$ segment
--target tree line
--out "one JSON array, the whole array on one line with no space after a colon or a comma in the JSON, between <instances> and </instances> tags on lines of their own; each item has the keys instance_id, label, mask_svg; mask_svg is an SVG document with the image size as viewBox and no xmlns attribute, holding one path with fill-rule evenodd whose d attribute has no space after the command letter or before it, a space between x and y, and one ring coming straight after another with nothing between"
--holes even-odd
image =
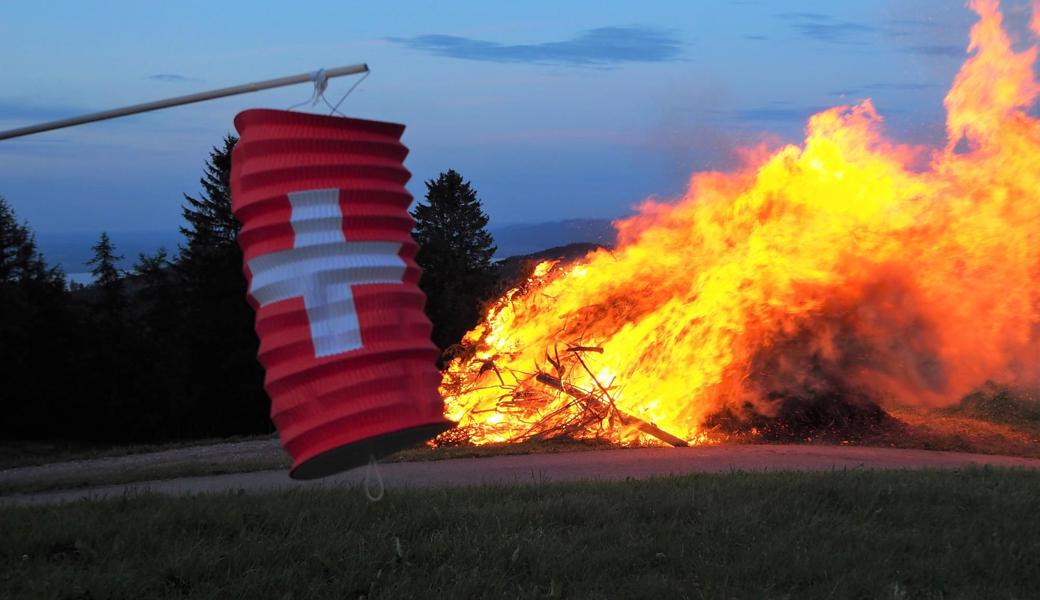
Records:
<instances>
[{"instance_id":1,"label":"tree line","mask_svg":"<svg viewBox=\"0 0 1040 600\"><path fill-rule=\"evenodd\" d=\"M261 368L256 359L258 345L237 238L240 226L231 211L230 185L231 153L237 139L229 135L211 151L201 179L202 191L196 196L185 195L182 210L184 243L172 253L164 249L138 256L128 273L117 268L122 257L108 235L102 232L89 263L95 282L89 286L68 286L61 268L46 264L28 224L20 222L8 202L0 195L0 401L4 415L0 422L0 440L75 440L105 443L127 443L273 432ZM472 185L451 169L426 183L427 195L413 210L420 250L416 260L424 270L420 285L428 295L427 312L434 324L433 339L442 350L454 344L478 321L481 305L494 286L493 241L486 230L488 219Z\"/></svg>"}]
</instances>

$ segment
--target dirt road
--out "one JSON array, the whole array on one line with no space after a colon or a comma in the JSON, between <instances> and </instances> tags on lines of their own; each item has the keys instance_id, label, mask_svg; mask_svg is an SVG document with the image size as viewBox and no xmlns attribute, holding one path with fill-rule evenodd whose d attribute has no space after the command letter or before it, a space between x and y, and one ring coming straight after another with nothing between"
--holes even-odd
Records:
<instances>
[{"instance_id":1,"label":"dirt road","mask_svg":"<svg viewBox=\"0 0 1040 600\"><path fill-rule=\"evenodd\" d=\"M526 483L540 483L571 480L623 480L699 472L868 469L950 469L984 465L1040 469L1040 459L917 450L857 447L747 445L696 447L680 449L656 448L522 455L384 464L378 467L378 474L387 488ZM242 491L253 492L299 488L360 486L364 484L367 475L375 485L374 472L362 468L316 482L297 482L288 478L286 471L282 470L183 478L32 494L0 496L0 505L43 505L89 499L103 499L138 493L181 495Z\"/></svg>"},{"instance_id":2,"label":"dirt road","mask_svg":"<svg viewBox=\"0 0 1040 600\"><path fill-rule=\"evenodd\" d=\"M190 463L231 464L241 461L288 458L277 438L189 446L159 451L91 459L55 462L41 465L21 467L0 470L0 484L64 478L76 475L84 477L134 469L151 468Z\"/></svg>"}]
</instances>

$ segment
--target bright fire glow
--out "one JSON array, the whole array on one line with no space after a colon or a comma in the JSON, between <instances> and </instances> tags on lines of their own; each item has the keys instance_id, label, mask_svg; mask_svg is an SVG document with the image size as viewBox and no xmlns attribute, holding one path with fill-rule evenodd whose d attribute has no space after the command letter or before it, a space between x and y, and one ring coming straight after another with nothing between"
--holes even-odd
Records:
<instances>
[{"instance_id":1,"label":"bright fire glow","mask_svg":"<svg viewBox=\"0 0 1040 600\"><path fill-rule=\"evenodd\" d=\"M888 142L881 133L882 120L869 100L812 115L803 144L746 151L745 166L733 172L695 173L683 198L673 203L645 202L633 217L617 222L618 248L594 251L575 264L541 263L527 280L492 304L483 322L465 337L466 352L451 361L442 385L448 414L474 444L565 433L574 437L605 437L615 442L653 441L619 413L649 422L692 443L705 440L705 420L720 411L771 413L779 396L836 388L864 390L876 401L938 406L950 404L987 381L1035 383L1040 318L1040 122L1028 114L1039 89L1032 72L1038 48L1015 52L1004 28L997 0L976 0L969 5L980 16L970 35L969 55L946 97L948 144L937 150ZM535 378L541 372L570 387L570 394ZM1036 16L1030 27L1040 35Z\"/></svg>"}]
</instances>

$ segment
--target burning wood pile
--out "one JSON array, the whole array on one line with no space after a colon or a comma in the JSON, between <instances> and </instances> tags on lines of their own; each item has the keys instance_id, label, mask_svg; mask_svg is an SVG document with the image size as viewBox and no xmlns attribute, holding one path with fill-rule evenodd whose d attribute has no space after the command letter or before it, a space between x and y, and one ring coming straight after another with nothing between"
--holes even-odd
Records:
<instances>
[{"instance_id":1,"label":"burning wood pile","mask_svg":"<svg viewBox=\"0 0 1040 600\"><path fill-rule=\"evenodd\" d=\"M596 250L570 265L548 260L492 304L445 370L441 387L447 416L461 425L444 440L479 444L560 437L674 445L708 441L715 426L760 430L769 419L802 418L797 430L839 423L881 423L879 407L892 403L925 407L947 407L989 380L1032 390L1040 387L1040 128L1030 111L1040 92L1033 70L1038 46L1016 52L996 0L976 0L970 4L981 19L972 30L968 57L945 98L947 141L939 149L903 144L884 137L882 120L870 100L826 110L809 118L804 143L748 149L740 169L694 174L684 196L671 203L646 201L633 217L617 222L618 247ZM1040 37L1040 17L1029 22L1032 37Z\"/></svg>"},{"instance_id":2,"label":"burning wood pile","mask_svg":"<svg viewBox=\"0 0 1040 600\"><path fill-rule=\"evenodd\" d=\"M619 430L624 438L633 439L646 436L661 443L677 447L689 446L687 441L664 430L651 423L620 410L611 394L614 382L601 383L582 355L586 353L603 354L603 348L592 346L570 345L561 354L558 348L545 355L545 365L526 373L510 369L506 375L489 359L480 362L480 373L493 372L502 395L493 411L514 424L523 424L519 431L499 441L512 442L558 439L590 439L614 441ZM443 443L472 441L480 436L480 432L463 427L445 433L439 440ZM569 382L568 373L577 368L593 385L589 390ZM457 378L454 382L443 384L442 391L457 395L467 392L464 378ZM489 417L488 422L496 421L496 417Z\"/></svg>"}]
</instances>

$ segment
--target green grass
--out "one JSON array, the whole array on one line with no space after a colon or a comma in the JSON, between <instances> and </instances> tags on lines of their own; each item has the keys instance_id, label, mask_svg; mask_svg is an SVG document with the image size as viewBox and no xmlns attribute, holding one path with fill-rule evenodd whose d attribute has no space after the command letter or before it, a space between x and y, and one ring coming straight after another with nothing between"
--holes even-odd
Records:
<instances>
[{"instance_id":1,"label":"green grass","mask_svg":"<svg viewBox=\"0 0 1040 600\"><path fill-rule=\"evenodd\" d=\"M1034 598L1040 585L1040 473L986 469L959 472L849 472L701 475L643 481L392 491L380 502L370 503L359 490L296 491L277 494L202 496L184 498L142 497L41 508L0 509L0 598L548 598Z\"/></svg>"},{"instance_id":2,"label":"green grass","mask_svg":"<svg viewBox=\"0 0 1040 600\"><path fill-rule=\"evenodd\" d=\"M972 418L992 423L997 423L1040 430L1040 400L1022 393L990 384L980 390L966 396L955 406L944 411L948 414Z\"/></svg>"}]
</instances>

